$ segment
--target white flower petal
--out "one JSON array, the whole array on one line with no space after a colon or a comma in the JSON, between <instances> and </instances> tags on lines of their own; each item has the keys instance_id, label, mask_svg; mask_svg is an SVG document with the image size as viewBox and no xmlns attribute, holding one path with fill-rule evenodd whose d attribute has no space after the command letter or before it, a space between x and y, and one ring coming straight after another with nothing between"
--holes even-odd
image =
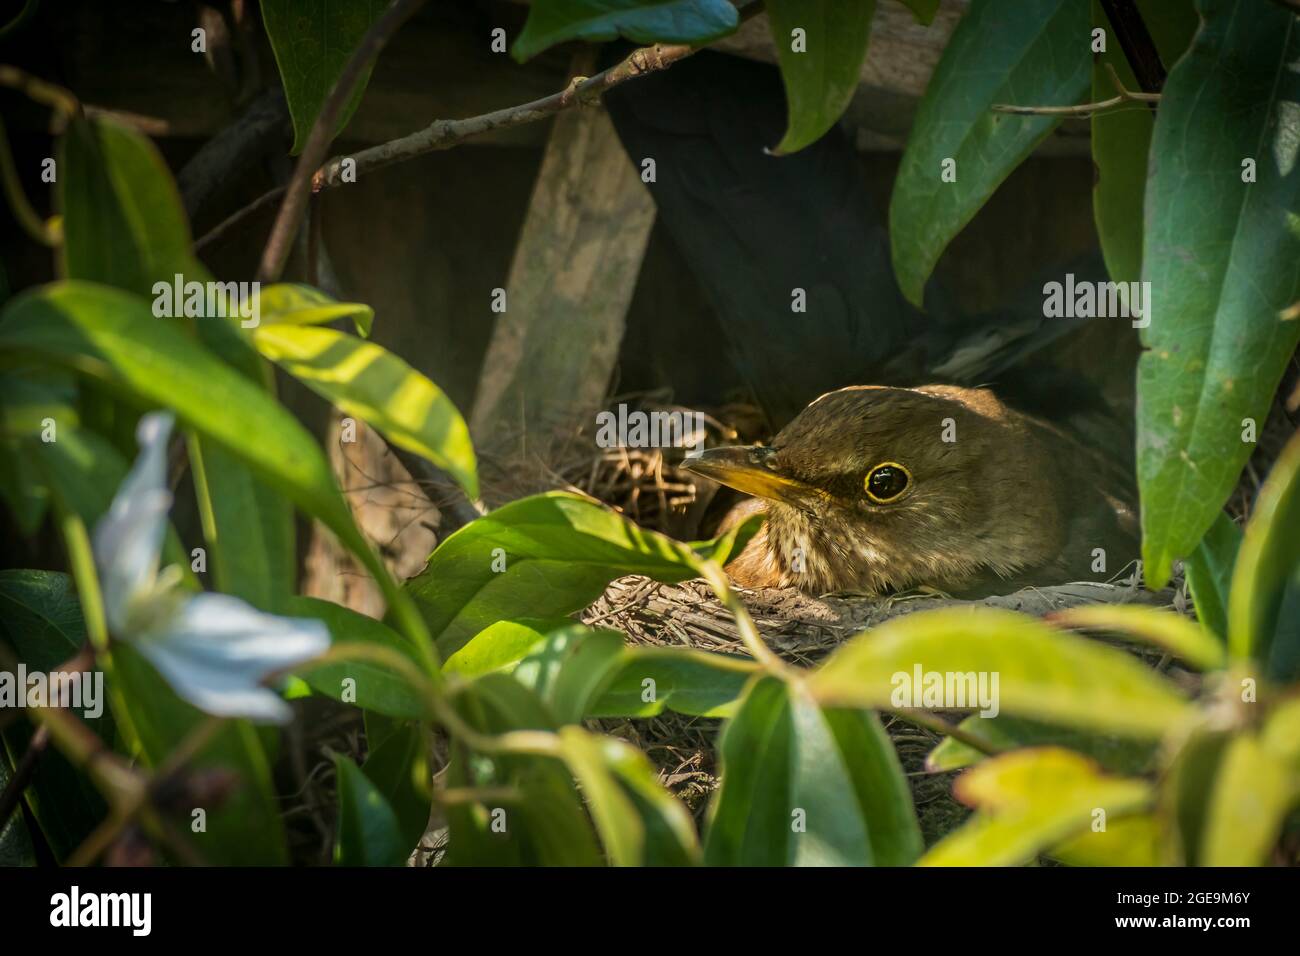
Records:
<instances>
[{"instance_id":1,"label":"white flower petal","mask_svg":"<svg viewBox=\"0 0 1300 956\"><path fill-rule=\"evenodd\" d=\"M261 612L241 600L223 594L199 594L187 600L167 621L165 627L130 642L156 667L180 696L206 712L223 716L238 716L277 722L288 721L291 711L275 692L259 685L271 673L289 669L328 650L330 635L323 621L282 617Z\"/></svg>"},{"instance_id":2,"label":"white flower petal","mask_svg":"<svg viewBox=\"0 0 1300 956\"><path fill-rule=\"evenodd\" d=\"M118 633L128 629L128 613L132 603L150 590L156 577L172 497L166 485L166 449L174 419L170 412L156 412L142 416L137 429L137 438L141 451L115 496L109 510L99 521L93 534L93 548L100 575L106 611L111 629Z\"/></svg>"}]
</instances>

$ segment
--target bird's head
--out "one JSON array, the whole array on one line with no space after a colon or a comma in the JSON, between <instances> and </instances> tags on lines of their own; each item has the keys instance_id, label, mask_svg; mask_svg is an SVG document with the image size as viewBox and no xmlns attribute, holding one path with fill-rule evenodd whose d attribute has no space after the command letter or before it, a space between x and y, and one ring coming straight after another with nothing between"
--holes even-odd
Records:
<instances>
[{"instance_id":1,"label":"bird's head","mask_svg":"<svg viewBox=\"0 0 1300 956\"><path fill-rule=\"evenodd\" d=\"M1022 421L987 391L943 386L909 389L870 386L846 388L821 396L790 422L767 446L711 448L684 462L690 470L767 502L767 543L787 577L815 590L858 589L879 591L960 578L963 571L984 565L1008 534L1016 536L1025 522L1005 519L1034 506L1025 496L1035 462L1025 460ZM1019 562L993 555L1010 569Z\"/></svg>"}]
</instances>

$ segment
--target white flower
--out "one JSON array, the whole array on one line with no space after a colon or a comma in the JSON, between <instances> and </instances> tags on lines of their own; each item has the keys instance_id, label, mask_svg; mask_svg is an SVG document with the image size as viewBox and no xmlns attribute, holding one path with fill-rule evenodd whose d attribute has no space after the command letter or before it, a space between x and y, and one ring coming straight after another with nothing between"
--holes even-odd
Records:
<instances>
[{"instance_id":1,"label":"white flower","mask_svg":"<svg viewBox=\"0 0 1300 956\"><path fill-rule=\"evenodd\" d=\"M143 654L183 698L208 713L285 723L292 714L278 694L260 684L268 675L293 667L326 651L330 634L322 621L271 616L229 595L182 590L175 567L159 573L159 563L172 497L166 486L166 449L174 418L169 412L144 415L136 433L141 452L94 533L94 551L102 586L105 610L111 632Z\"/></svg>"}]
</instances>

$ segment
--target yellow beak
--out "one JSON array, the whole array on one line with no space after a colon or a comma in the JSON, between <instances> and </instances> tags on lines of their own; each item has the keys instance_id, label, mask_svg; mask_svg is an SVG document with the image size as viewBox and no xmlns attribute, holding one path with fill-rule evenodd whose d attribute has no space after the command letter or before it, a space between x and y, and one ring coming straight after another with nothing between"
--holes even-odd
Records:
<instances>
[{"instance_id":1,"label":"yellow beak","mask_svg":"<svg viewBox=\"0 0 1300 956\"><path fill-rule=\"evenodd\" d=\"M700 454L688 457L681 465L686 469L747 494L805 509L826 498L825 492L779 473L772 467L773 450L759 446L725 446L703 450Z\"/></svg>"}]
</instances>

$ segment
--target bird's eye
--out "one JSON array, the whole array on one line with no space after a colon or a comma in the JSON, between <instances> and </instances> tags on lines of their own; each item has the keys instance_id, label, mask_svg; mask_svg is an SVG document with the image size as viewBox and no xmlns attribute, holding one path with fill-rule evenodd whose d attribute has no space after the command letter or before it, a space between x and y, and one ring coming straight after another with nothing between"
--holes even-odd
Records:
<instances>
[{"instance_id":1,"label":"bird's eye","mask_svg":"<svg viewBox=\"0 0 1300 956\"><path fill-rule=\"evenodd\" d=\"M864 483L866 493L873 502L884 504L894 501L904 493L910 484L911 476L905 467L895 462L884 462L874 467L868 474Z\"/></svg>"}]
</instances>

